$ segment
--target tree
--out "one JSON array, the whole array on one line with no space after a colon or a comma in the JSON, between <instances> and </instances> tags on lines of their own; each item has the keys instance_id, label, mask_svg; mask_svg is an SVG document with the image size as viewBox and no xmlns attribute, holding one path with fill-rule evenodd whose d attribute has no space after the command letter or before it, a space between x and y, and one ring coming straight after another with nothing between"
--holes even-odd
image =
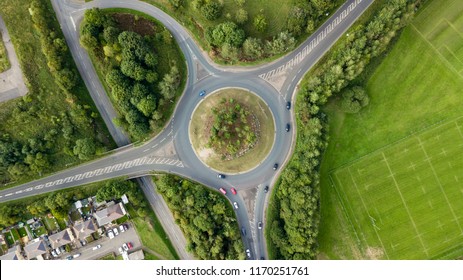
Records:
<instances>
[{"instance_id":1,"label":"tree","mask_svg":"<svg viewBox=\"0 0 463 280\"><path fill-rule=\"evenodd\" d=\"M342 98L341 104L341 108L344 112L349 113L356 113L360 111L360 109L368 105L369 103L369 98L364 88L357 86L353 86L355 87L345 89L341 94Z\"/></svg>"},{"instance_id":2,"label":"tree","mask_svg":"<svg viewBox=\"0 0 463 280\"><path fill-rule=\"evenodd\" d=\"M235 19L238 24L242 24L246 22L248 19L248 15L247 11L242 8L241 8L237 10L235 15Z\"/></svg>"},{"instance_id":3,"label":"tree","mask_svg":"<svg viewBox=\"0 0 463 280\"><path fill-rule=\"evenodd\" d=\"M84 138L82 139L78 139L73 149L73 151L74 155L78 156L80 160L85 160L89 159L95 154L96 150L96 146L92 138Z\"/></svg>"},{"instance_id":4,"label":"tree","mask_svg":"<svg viewBox=\"0 0 463 280\"><path fill-rule=\"evenodd\" d=\"M220 17L222 13L222 8L223 8L221 4L213 0L209 0L208 2L204 4L201 8L202 13L206 19L211 20L211 21L216 19Z\"/></svg>"},{"instance_id":5,"label":"tree","mask_svg":"<svg viewBox=\"0 0 463 280\"><path fill-rule=\"evenodd\" d=\"M301 34L307 21L306 19L307 17L307 13L305 9L301 7L298 6L291 8L290 15L292 15L288 17L287 22L287 27L288 31L297 36Z\"/></svg>"},{"instance_id":6,"label":"tree","mask_svg":"<svg viewBox=\"0 0 463 280\"><path fill-rule=\"evenodd\" d=\"M120 30L116 27L112 26L109 26L105 28L103 32L103 38L105 39L106 43L110 45L114 44L118 42L118 35L120 34Z\"/></svg>"},{"instance_id":7,"label":"tree","mask_svg":"<svg viewBox=\"0 0 463 280\"><path fill-rule=\"evenodd\" d=\"M235 47L240 47L244 41L245 37L244 30L240 29L235 23L231 22L225 22L218 25L214 28L210 28L206 29L206 39L209 43L209 44L213 46L220 47L225 44L228 44Z\"/></svg>"},{"instance_id":8,"label":"tree","mask_svg":"<svg viewBox=\"0 0 463 280\"><path fill-rule=\"evenodd\" d=\"M170 73L166 74L163 79L159 84L159 88L161 92L165 99L169 100L175 97L176 90L177 90L179 85L180 79L180 74L178 69L176 66L172 66Z\"/></svg>"},{"instance_id":9,"label":"tree","mask_svg":"<svg viewBox=\"0 0 463 280\"><path fill-rule=\"evenodd\" d=\"M262 32L266 30L268 23L267 25L266 17L261 13L254 17L253 24L257 31Z\"/></svg>"},{"instance_id":10,"label":"tree","mask_svg":"<svg viewBox=\"0 0 463 280\"><path fill-rule=\"evenodd\" d=\"M184 0L169 0L169 2L175 10L180 8L183 7L184 3Z\"/></svg>"},{"instance_id":11,"label":"tree","mask_svg":"<svg viewBox=\"0 0 463 280\"><path fill-rule=\"evenodd\" d=\"M261 40L257 38L248 37L244 42L243 45L243 52L246 57L253 59L257 59L262 57L264 53L264 50L263 45Z\"/></svg>"}]
</instances>

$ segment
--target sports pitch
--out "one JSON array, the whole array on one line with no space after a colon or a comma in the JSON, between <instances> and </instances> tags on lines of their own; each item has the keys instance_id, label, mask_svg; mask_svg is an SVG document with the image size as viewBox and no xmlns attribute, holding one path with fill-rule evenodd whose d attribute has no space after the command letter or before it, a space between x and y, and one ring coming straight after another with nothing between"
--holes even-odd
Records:
<instances>
[{"instance_id":1,"label":"sports pitch","mask_svg":"<svg viewBox=\"0 0 463 280\"><path fill-rule=\"evenodd\" d=\"M341 200L344 209L360 243L367 250L374 251L377 258L388 259L415 259L454 258L463 255L463 116L428 129L365 156L332 172L331 179Z\"/></svg>"}]
</instances>

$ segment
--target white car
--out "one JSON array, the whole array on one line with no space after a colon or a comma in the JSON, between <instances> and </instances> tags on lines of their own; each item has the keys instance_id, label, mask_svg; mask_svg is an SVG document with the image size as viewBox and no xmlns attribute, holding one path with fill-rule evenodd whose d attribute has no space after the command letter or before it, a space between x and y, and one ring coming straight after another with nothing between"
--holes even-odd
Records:
<instances>
[{"instance_id":1,"label":"white car","mask_svg":"<svg viewBox=\"0 0 463 280\"><path fill-rule=\"evenodd\" d=\"M120 254L123 254L124 251L122 247L119 247L118 250Z\"/></svg>"},{"instance_id":2,"label":"white car","mask_svg":"<svg viewBox=\"0 0 463 280\"><path fill-rule=\"evenodd\" d=\"M57 255L60 255L61 254L61 250L58 248L56 248L55 251Z\"/></svg>"},{"instance_id":3,"label":"white car","mask_svg":"<svg viewBox=\"0 0 463 280\"><path fill-rule=\"evenodd\" d=\"M126 243L124 243L123 245L122 243L122 248L126 251L130 250L129 249Z\"/></svg>"},{"instance_id":4,"label":"white car","mask_svg":"<svg viewBox=\"0 0 463 280\"><path fill-rule=\"evenodd\" d=\"M116 236L120 233L119 232L117 228L116 226L115 228L113 228L114 235Z\"/></svg>"},{"instance_id":5,"label":"white car","mask_svg":"<svg viewBox=\"0 0 463 280\"><path fill-rule=\"evenodd\" d=\"M109 232L108 233L108 237L111 239L113 239L115 236L113 232L111 231Z\"/></svg>"},{"instance_id":6,"label":"white car","mask_svg":"<svg viewBox=\"0 0 463 280\"><path fill-rule=\"evenodd\" d=\"M239 208L237 202L233 202L234 208L237 209Z\"/></svg>"},{"instance_id":7,"label":"white car","mask_svg":"<svg viewBox=\"0 0 463 280\"><path fill-rule=\"evenodd\" d=\"M250 249L246 249L246 254L248 258L251 258L251 254Z\"/></svg>"},{"instance_id":8,"label":"white car","mask_svg":"<svg viewBox=\"0 0 463 280\"><path fill-rule=\"evenodd\" d=\"M102 247L101 243L100 245L99 243L98 245L92 248L92 250L96 250Z\"/></svg>"},{"instance_id":9,"label":"white car","mask_svg":"<svg viewBox=\"0 0 463 280\"><path fill-rule=\"evenodd\" d=\"M119 229L121 233L125 232L124 226L122 224L121 226L120 224Z\"/></svg>"},{"instance_id":10,"label":"white car","mask_svg":"<svg viewBox=\"0 0 463 280\"><path fill-rule=\"evenodd\" d=\"M79 257L82 255L79 253L75 254L73 256L74 259Z\"/></svg>"},{"instance_id":11,"label":"white car","mask_svg":"<svg viewBox=\"0 0 463 280\"><path fill-rule=\"evenodd\" d=\"M58 256L54 250L52 250L51 253L53 257L58 257Z\"/></svg>"}]
</instances>

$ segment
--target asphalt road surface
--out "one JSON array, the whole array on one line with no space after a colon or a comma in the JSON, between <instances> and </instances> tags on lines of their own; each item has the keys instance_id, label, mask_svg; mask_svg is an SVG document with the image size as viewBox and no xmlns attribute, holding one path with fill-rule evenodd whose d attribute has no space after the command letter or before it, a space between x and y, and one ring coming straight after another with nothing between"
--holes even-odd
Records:
<instances>
[{"instance_id":1,"label":"asphalt road surface","mask_svg":"<svg viewBox=\"0 0 463 280\"><path fill-rule=\"evenodd\" d=\"M112 129L111 120L113 116L112 107L87 55L79 45L78 36L79 24L86 9L93 7L107 8L112 7L129 8L143 12L158 19L171 31L184 54L188 68L188 78L185 91L178 104L171 120L160 134L143 145L135 147L129 146L105 157L58 173L42 179L9 189L0 192L0 202L38 194L54 190L75 186L125 175L142 176L152 171L161 171L181 175L215 189L224 186L244 190L266 185L272 186L279 172L272 169L274 163L279 163L280 168L286 163L292 151L295 128L292 124L291 134L284 131L285 123L294 123L293 110L286 110L286 102L293 99L299 82L305 74L345 32L374 0L348 0L311 36L292 52L275 62L255 67L226 67L215 65L198 47L184 28L172 18L155 7L143 2L130 0L97 0L81 5L52 0L53 4L71 51L87 86L112 134L115 139L123 139L123 133ZM227 174L226 179L218 179L215 172L202 163L195 155L188 138L188 124L194 108L201 99L198 94L202 89L209 93L224 87L239 87L247 89L257 94L267 103L275 118L276 128L275 143L270 153L261 165L251 171L240 174ZM240 196L226 197L237 202L240 207L236 211L238 222L249 234L243 239L245 247L251 249L253 258L266 257L265 241L261 230L256 230L258 221L264 221L268 195L264 194L263 188L258 188L254 212L246 208L244 200ZM181 242L181 238L172 238L173 243ZM151 199L150 203L155 208L155 199ZM250 217L250 213L254 213L255 217ZM145 193L151 190L144 188Z\"/></svg>"}]
</instances>

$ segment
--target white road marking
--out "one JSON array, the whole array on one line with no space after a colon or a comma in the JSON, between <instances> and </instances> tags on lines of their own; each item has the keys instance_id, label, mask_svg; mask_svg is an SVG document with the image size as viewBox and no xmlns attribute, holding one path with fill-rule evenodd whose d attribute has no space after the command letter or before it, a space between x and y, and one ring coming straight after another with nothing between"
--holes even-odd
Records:
<instances>
[{"instance_id":1,"label":"white road marking","mask_svg":"<svg viewBox=\"0 0 463 280\"><path fill-rule=\"evenodd\" d=\"M14 193L8 193L10 194L6 194L5 197L10 196Z\"/></svg>"},{"instance_id":2,"label":"white road marking","mask_svg":"<svg viewBox=\"0 0 463 280\"><path fill-rule=\"evenodd\" d=\"M142 152L146 152L150 150L149 147L148 149L146 149Z\"/></svg>"},{"instance_id":3,"label":"white road marking","mask_svg":"<svg viewBox=\"0 0 463 280\"><path fill-rule=\"evenodd\" d=\"M157 144L151 147L154 148L159 145Z\"/></svg>"}]
</instances>

